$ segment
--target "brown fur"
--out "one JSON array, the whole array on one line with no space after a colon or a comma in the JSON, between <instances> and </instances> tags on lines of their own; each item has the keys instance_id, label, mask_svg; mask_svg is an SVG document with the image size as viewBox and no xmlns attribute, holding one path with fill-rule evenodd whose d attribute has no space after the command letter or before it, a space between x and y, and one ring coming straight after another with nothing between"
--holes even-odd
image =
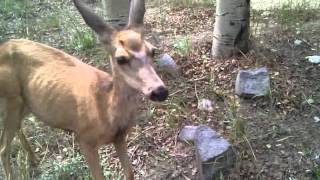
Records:
<instances>
[{"instance_id":1,"label":"brown fur","mask_svg":"<svg viewBox=\"0 0 320 180\"><path fill-rule=\"evenodd\" d=\"M104 144L113 143L115 146L126 175L127 179L133 179L133 173L126 150L125 138L128 131L134 124L134 116L137 110L137 94L139 90L132 87L127 82L125 74L127 70L133 71L128 77L143 67L138 61L136 66L138 70L133 70L128 67L122 67L111 61L113 65L113 76L88 65L69 55L61 51L42 44L27 40L10 40L0 46L0 111L4 112L3 116L4 128L2 134L0 148L0 153L7 180L13 179L9 162L10 144L16 132L19 132L19 137L24 146L33 160L35 157L20 128L21 121L25 115L32 113L37 116L40 120L53 127L68 130L74 132L80 145L81 150L86 158L94 178L99 180L103 179L101 168L98 162L98 156L97 151L100 146ZM115 41L122 40L125 42L125 47L131 51L142 49L146 50L147 48L136 34L133 34L134 38L122 39L122 34L119 38L114 38ZM130 36L130 34L124 34L124 36ZM155 75L150 74L151 78Z\"/></svg>"}]
</instances>

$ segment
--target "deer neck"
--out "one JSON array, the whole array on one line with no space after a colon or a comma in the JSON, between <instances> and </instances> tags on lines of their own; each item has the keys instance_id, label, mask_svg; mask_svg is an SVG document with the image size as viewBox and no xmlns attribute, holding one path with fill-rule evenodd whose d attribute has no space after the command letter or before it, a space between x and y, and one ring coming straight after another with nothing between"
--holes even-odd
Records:
<instances>
[{"instance_id":1,"label":"deer neck","mask_svg":"<svg viewBox=\"0 0 320 180\"><path fill-rule=\"evenodd\" d=\"M122 107L125 107L129 105L134 104L135 107L136 105L136 104L138 96L138 91L129 86L122 76L120 75L115 71L114 73L113 71L113 86L111 91L111 95L112 103L117 104Z\"/></svg>"},{"instance_id":2,"label":"deer neck","mask_svg":"<svg viewBox=\"0 0 320 180\"><path fill-rule=\"evenodd\" d=\"M138 110L139 98L139 92L128 85L124 79L116 69L112 68L112 79L107 80L107 79L104 80L100 79L98 83L100 87L98 91L97 101L99 105L99 112L101 119L103 122L107 121L108 123L103 123L106 125L105 129L112 127L115 129L119 128L122 129L127 129L133 126L136 121L135 117Z\"/></svg>"}]
</instances>

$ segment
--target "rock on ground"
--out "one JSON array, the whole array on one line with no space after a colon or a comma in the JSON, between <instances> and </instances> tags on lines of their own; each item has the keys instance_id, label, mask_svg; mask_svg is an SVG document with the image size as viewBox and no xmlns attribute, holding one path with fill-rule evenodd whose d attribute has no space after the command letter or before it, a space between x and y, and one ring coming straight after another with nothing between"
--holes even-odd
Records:
<instances>
[{"instance_id":1,"label":"rock on ground","mask_svg":"<svg viewBox=\"0 0 320 180\"><path fill-rule=\"evenodd\" d=\"M199 180L211 180L219 177L221 173L223 173L228 170L228 168L232 167L235 162L236 157L231 145L228 141L218 135L219 134L209 127L204 125L199 126L186 126L180 131L179 135L179 139L183 141L193 141L196 147L196 157L199 174Z\"/></svg>"},{"instance_id":2,"label":"rock on ground","mask_svg":"<svg viewBox=\"0 0 320 180\"><path fill-rule=\"evenodd\" d=\"M267 95L270 89L270 80L267 68L264 67L262 68L247 70L240 70L237 76L236 82L235 93L240 96L243 97L265 96Z\"/></svg>"},{"instance_id":3,"label":"rock on ground","mask_svg":"<svg viewBox=\"0 0 320 180\"><path fill-rule=\"evenodd\" d=\"M163 54L157 62L157 63L159 70L166 72L174 76L177 76L179 73L179 68L177 64L176 64L174 60L171 56L167 54Z\"/></svg>"}]
</instances>

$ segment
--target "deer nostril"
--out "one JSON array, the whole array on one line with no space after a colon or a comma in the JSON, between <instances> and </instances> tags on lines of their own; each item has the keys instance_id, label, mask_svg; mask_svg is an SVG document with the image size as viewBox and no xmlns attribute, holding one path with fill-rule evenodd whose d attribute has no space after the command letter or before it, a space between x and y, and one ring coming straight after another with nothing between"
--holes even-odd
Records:
<instances>
[{"instance_id":1,"label":"deer nostril","mask_svg":"<svg viewBox=\"0 0 320 180\"><path fill-rule=\"evenodd\" d=\"M153 101L163 101L167 99L168 95L168 90L163 86L161 86L159 87L153 91L151 93L150 99Z\"/></svg>"}]
</instances>

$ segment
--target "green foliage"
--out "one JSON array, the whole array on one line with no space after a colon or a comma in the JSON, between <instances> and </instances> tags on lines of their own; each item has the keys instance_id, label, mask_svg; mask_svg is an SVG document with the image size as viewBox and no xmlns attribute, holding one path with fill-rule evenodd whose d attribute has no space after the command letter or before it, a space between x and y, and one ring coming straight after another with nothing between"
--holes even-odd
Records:
<instances>
[{"instance_id":1,"label":"green foliage","mask_svg":"<svg viewBox=\"0 0 320 180\"><path fill-rule=\"evenodd\" d=\"M59 28L60 26L60 18L59 14L53 13L55 14L49 15L51 16L46 17L46 19L43 26L47 28L48 29L55 28Z\"/></svg>"},{"instance_id":2,"label":"green foliage","mask_svg":"<svg viewBox=\"0 0 320 180\"><path fill-rule=\"evenodd\" d=\"M15 15L20 16L26 13L31 11L31 5L27 2L29 1L19 1L7 0L3 0L1 1L0 2L0 14L3 15Z\"/></svg>"},{"instance_id":3,"label":"green foliage","mask_svg":"<svg viewBox=\"0 0 320 180\"><path fill-rule=\"evenodd\" d=\"M273 14L276 21L277 21L281 24L288 24L288 25L297 23L298 22L306 22L315 17L319 14L319 5L315 5L310 1L302 1L288 0L287 2L283 3L278 7L275 7L272 11Z\"/></svg>"},{"instance_id":4,"label":"green foliage","mask_svg":"<svg viewBox=\"0 0 320 180\"><path fill-rule=\"evenodd\" d=\"M312 173L315 180L320 180L320 167L317 167L313 169Z\"/></svg>"},{"instance_id":5,"label":"green foliage","mask_svg":"<svg viewBox=\"0 0 320 180\"><path fill-rule=\"evenodd\" d=\"M90 30L86 29L77 29L75 33L72 35L71 42L71 47L77 50L78 51L91 49L95 47L96 43L96 38L95 36Z\"/></svg>"},{"instance_id":6,"label":"green foliage","mask_svg":"<svg viewBox=\"0 0 320 180\"><path fill-rule=\"evenodd\" d=\"M83 158L80 154L78 154L74 157L65 159L61 161L57 160L51 162L46 169L47 170L43 172L40 177L37 178L40 180L54 180L58 179L61 180L78 179L87 180L91 179L90 174L89 168L87 167L86 163Z\"/></svg>"},{"instance_id":7,"label":"green foliage","mask_svg":"<svg viewBox=\"0 0 320 180\"><path fill-rule=\"evenodd\" d=\"M303 151L303 154L308 157L311 157L313 154L314 153L313 150L309 148L305 148Z\"/></svg>"},{"instance_id":8,"label":"green foliage","mask_svg":"<svg viewBox=\"0 0 320 180\"><path fill-rule=\"evenodd\" d=\"M182 39L177 39L173 46L174 46L176 52L181 56L188 56L191 51L192 45L191 41L187 38L180 38Z\"/></svg>"},{"instance_id":9,"label":"green foliage","mask_svg":"<svg viewBox=\"0 0 320 180\"><path fill-rule=\"evenodd\" d=\"M170 5L174 6L183 7L188 7L203 6L212 5L216 4L216 0L169 0L167 1Z\"/></svg>"}]
</instances>

